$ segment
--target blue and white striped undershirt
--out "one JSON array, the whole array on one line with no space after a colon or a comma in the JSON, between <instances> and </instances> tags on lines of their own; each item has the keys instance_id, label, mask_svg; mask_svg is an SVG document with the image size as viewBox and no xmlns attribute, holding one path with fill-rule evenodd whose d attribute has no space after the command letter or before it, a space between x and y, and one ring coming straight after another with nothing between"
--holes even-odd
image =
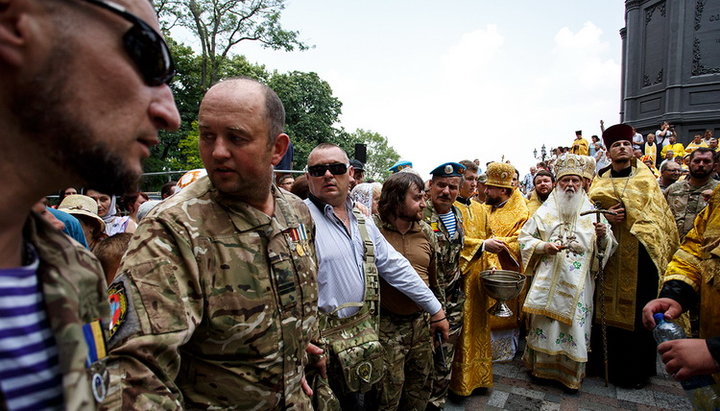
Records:
<instances>
[{"instance_id":1,"label":"blue and white striped undershirt","mask_svg":"<svg viewBox=\"0 0 720 411\"><path fill-rule=\"evenodd\" d=\"M447 230L450 236L453 236L456 232L457 228L456 227L456 217L452 210L447 213L443 214L439 214L440 219Z\"/></svg>"},{"instance_id":2,"label":"blue and white striped undershirt","mask_svg":"<svg viewBox=\"0 0 720 411\"><path fill-rule=\"evenodd\" d=\"M43 297L37 275L39 260L33 250L29 250L32 254L32 263L18 268L0 270L0 403L3 399L8 410L54 410L63 408L63 391L57 346L47 318Z\"/></svg>"}]
</instances>

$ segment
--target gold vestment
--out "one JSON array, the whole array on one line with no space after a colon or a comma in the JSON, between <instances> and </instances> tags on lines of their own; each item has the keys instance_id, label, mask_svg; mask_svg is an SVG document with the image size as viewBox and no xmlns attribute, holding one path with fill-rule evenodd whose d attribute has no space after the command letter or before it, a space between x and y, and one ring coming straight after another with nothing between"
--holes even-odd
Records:
<instances>
[{"instance_id":1,"label":"gold vestment","mask_svg":"<svg viewBox=\"0 0 720 411\"><path fill-rule=\"evenodd\" d=\"M663 273L678 245L679 239L673 216L655 178L649 168L633 159L630 177L619 177L611 178L611 169L604 170L594 180L589 193L592 202L598 203L605 210L619 203L625 204L625 219L623 223L614 225L613 230L619 245L617 250L610 259L604 271L605 277L604 288L605 296L606 324L633 331L635 322L639 245L642 243L659 273ZM595 301L599 309L601 302Z\"/></svg>"},{"instance_id":2,"label":"gold vestment","mask_svg":"<svg viewBox=\"0 0 720 411\"><path fill-rule=\"evenodd\" d=\"M483 252L482 258L483 262L482 269L487 270L494 268L522 272L520 251L518 237L523 226L529 217L528 209L519 190L515 189L505 205L497 208L490 205L484 205L488 215L489 231L490 237L503 241L509 249L509 253L503 253L497 254L489 252ZM518 327L518 318L525 295L525 290L519 296L506 302L516 316L505 318L490 316L490 330L506 330ZM496 300L489 298L489 304L488 308L494 304ZM529 284L525 284L526 291Z\"/></svg>"},{"instance_id":3,"label":"gold vestment","mask_svg":"<svg viewBox=\"0 0 720 411\"><path fill-rule=\"evenodd\" d=\"M697 293L700 298L700 338L706 338L715 337L720 335L720 279L720 186L715 188L707 207L702 210L695 219L693 228L686 236L682 245L675 253L662 279L663 283L672 280L678 280L689 284Z\"/></svg>"},{"instance_id":4,"label":"gold vestment","mask_svg":"<svg viewBox=\"0 0 720 411\"><path fill-rule=\"evenodd\" d=\"M464 247L461 253L460 268L464 278L464 289L466 298L464 304L463 328L457 345L453 362L450 389L457 394L467 396L471 394L473 390L479 387L491 387L493 382L492 367L492 353L487 309L488 305L488 296L480 289L478 281L479 274L483 269L482 254L478 254L485 239L489 238L488 216L485 207L476 201L471 201L470 206L456 201L455 206L461 211L463 219L463 228L465 232Z\"/></svg>"},{"instance_id":5,"label":"gold vestment","mask_svg":"<svg viewBox=\"0 0 720 411\"><path fill-rule=\"evenodd\" d=\"M528 209L529 217L532 217L540 206L542 205L543 201L541 201L536 191L532 190L530 197L526 201L526 205Z\"/></svg>"}]
</instances>

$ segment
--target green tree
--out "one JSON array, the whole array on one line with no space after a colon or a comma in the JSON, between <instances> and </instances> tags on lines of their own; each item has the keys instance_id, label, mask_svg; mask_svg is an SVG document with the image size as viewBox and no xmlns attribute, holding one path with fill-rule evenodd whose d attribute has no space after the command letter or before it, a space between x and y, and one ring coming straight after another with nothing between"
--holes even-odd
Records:
<instances>
[{"instance_id":1,"label":"green tree","mask_svg":"<svg viewBox=\"0 0 720 411\"><path fill-rule=\"evenodd\" d=\"M286 131L293 142L295 150L295 169L302 168L306 163L309 152L319 143L326 142L337 144L352 155L355 141L354 136L335 126L339 121L342 104L338 98L333 96L331 86L314 72L310 73L295 71L289 73L274 73L267 84L277 93L284 105L286 112Z\"/></svg>"},{"instance_id":2,"label":"green tree","mask_svg":"<svg viewBox=\"0 0 720 411\"><path fill-rule=\"evenodd\" d=\"M352 135L352 140L366 144L367 154L367 161L365 164L365 178L383 182L391 173L387 169L399 160L400 156L392 146L390 146L386 137L376 132L361 129L357 129Z\"/></svg>"},{"instance_id":3,"label":"green tree","mask_svg":"<svg viewBox=\"0 0 720 411\"><path fill-rule=\"evenodd\" d=\"M199 85L204 91L221 78L222 65L230 58L230 54L234 47L244 41L256 41L268 48L288 51L309 49L308 45L299 40L297 31L285 30L280 23L281 14L285 7L285 0L154 0L165 33L176 26L186 28L194 34L200 46Z\"/></svg>"}]
</instances>

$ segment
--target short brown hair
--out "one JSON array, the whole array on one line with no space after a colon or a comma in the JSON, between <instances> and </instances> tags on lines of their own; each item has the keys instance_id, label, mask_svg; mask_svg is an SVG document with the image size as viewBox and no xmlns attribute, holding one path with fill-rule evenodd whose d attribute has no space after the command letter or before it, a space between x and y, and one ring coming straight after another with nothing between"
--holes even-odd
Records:
<instances>
[{"instance_id":1,"label":"short brown hair","mask_svg":"<svg viewBox=\"0 0 720 411\"><path fill-rule=\"evenodd\" d=\"M115 275L114 271L117 267L123 256L127 250L131 239L133 235L130 233L119 233L106 238L99 242L93 250L93 252L100 262L107 279L109 283Z\"/></svg>"}]
</instances>

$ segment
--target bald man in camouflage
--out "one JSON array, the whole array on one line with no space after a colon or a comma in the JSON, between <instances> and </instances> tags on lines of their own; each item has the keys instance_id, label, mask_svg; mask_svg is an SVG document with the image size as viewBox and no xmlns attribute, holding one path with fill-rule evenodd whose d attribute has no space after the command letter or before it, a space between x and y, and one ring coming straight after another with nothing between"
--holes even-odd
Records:
<instances>
[{"instance_id":1,"label":"bald man in camouflage","mask_svg":"<svg viewBox=\"0 0 720 411\"><path fill-rule=\"evenodd\" d=\"M111 409L169 409L194 408L283 409L310 409L309 389L304 378L308 346L314 355L322 353L309 343L317 333L317 294L313 239L315 229L307 208L300 199L272 185L272 168L284 155L290 139L283 132L284 108L274 91L251 79L230 79L211 87L202 101L199 115L200 153L208 174L157 206L140 224L115 281L110 287L110 301L113 314L110 361L111 385L106 404Z\"/></svg>"}]
</instances>

